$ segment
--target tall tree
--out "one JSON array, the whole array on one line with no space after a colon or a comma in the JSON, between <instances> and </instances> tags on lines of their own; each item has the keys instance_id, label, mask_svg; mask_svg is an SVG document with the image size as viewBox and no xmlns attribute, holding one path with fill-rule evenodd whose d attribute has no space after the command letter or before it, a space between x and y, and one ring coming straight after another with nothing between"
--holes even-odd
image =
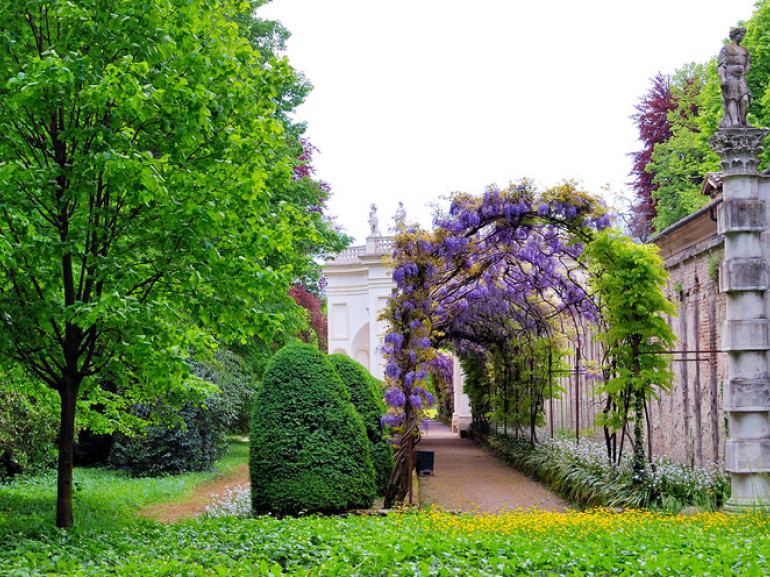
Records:
<instances>
[{"instance_id":1,"label":"tall tree","mask_svg":"<svg viewBox=\"0 0 770 577\"><path fill-rule=\"evenodd\" d=\"M255 0L151 0L140 4L114 0L87 0L76 4L62 0L20 0L0 4L0 327L0 362L18 364L57 393L61 400L56 523L60 528L72 525L72 452L77 403L86 393L90 401L118 405L191 391L184 359L188 352L220 340L239 340L255 333L269 339L283 318L262 305L274 294L285 294L294 272L269 265L292 253L295 243L315 243L321 236L304 209L272 199L266 183L290 183L298 136L285 129L283 97L296 78L286 62L260 53L253 33ZM121 397L100 388L99 376L108 373L124 390Z\"/></svg>"},{"instance_id":2,"label":"tall tree","mask_svg":"<svg viewBox=\"0 0 770 577\"><path fill-rule=\"evenodd\" d=\"M752 94L752 99L749 110L750 123L765 127L770 126L770 0L760 0L755 5L755 10L749 21L745 23L747 31L743 45L748 49L751 56L751 67L746 78ZM770 163L770 147L766 143L764 152L759 159L766 165Z\"/></svg>"},{"instance_id":3,"label":"tall tree","mask_svg":"<svg viewBox=\"0 0 770 577\"><path fill-rule=\"evenodd\" d=\"M670 357L666 354L677 339L663 316L676 314L676 308L663 292L668 276L654 245L634 243L611 229L598 232L581 257L590 263L590 284L601 306L602 323L597 326L597 337L607 345L610 359L610 378L601 386L612 402L607 404L616 414L607 411L596 420L607 429L623 429L628 421L634 422L634 450L633 465L636 481L641 482L646 472L643 426L645 403L660 390L667 391L671 385ZM613 453L608 440L608 452Z\"/></svg>"},{"instance_id":4,"label":"tall tree","mask_svg":"<svg viewBox=\"0 0 770 577\"><path fill-rule=\"evenodd\" d=\"M652 221L656 214L655 202L653 194L659 185L653 182L653 174L646 169L652 162L653 152L656 144L666 142L671 136L671 126L668 116L669 112L676 109L677 105L673 97L669 76L658 73L652 80L652 86L635 107L637 112L631 117L639 130L639 139L642 143L642 149L631 154L633 161L633 167L630 174L633 178L631 185L636 198L632 206L631 232L642 240L648 238L653 231Z\"/></svg>"},{"instance_id":5,"label":"tall tree","mask_svg":"<svg viewBox=\"0 0 770 577\"><path fill-rule=\"evenodd\" d=\"M295 281L309 287L316 286L320 276L319 260L325 255L337 253L343 250L352 242L352 238L341 232L328 212L326 204L331 195L331 186L324 181L315 179L315 169L312 163L314 153L318 151L307 139L299 137L293 148L297 161L293 168L291 179L287 182L278 182L271 186L275 201L285 202L299 208L302 212L303 226L311 226L315 233L303 239L296 239L291 253L284 253L282 261L273 263L276 268L290 266L294 271Z\"/></svg>"},{"instance_id":6,"label":"tall tree","mask_svg":"<svg viewBox=\"0 0 770 577\"><path fill-rule=\"evenodd\" d=\"M656 215L653 221L655 231L659 232L705 205L709 199L702 194L702 186L706 173L718 170L719 157L709 149L708 139L716 130L717 116L712 114L713 108L708 99L714 92L705 90L708 76L706 66L691 64L677 71L672 80L672 94L677 107L669 113L671 138L655 145L652 156L652 163L647 167L656 188L652 194L657 204Z\"/></svg>"},{"instance_id":7,"label":"tall tree","mask_svg":"<svg viewBox=\"0 0 770 577\"><path fill-rule=\"evenodd\" d=\"M639 128L643 149L633 154L634 162L632 173L635 179L631 182L638 199L632 208L631 230L635 236L644 240L653 233L660 231L703 206L709 200L701 195L701 188L706 172L718 170L718 158L708 147L708 137L715 133L720 110L718 84L715 91L715 70L703 65L688 64L671 76L658 74L653 81L653 86L637 106L638 113L632 117Z\"/></svg>"},{"instance_id":8,"label":"tall tree","mask_svg":"<svg viewBox=\"0 0 770 577\"><path fill-rule=\"evenodd\" d=\"M708 146L708 138L716 132L719 120L722 116L721 92L716 72L716 57L707 63L684 65L669 81L669 90L673 106L667 113L668 135L657 141L650 140L653 133L642 133L643 125L639 121L644 119L643 110L633 117L640 127L640 138L645 145L644 150L634 153L633 184L637 196L643 191L649 192L649 196L638 196L633 209L632 231L639 237L651 231L648 224L652 214L653 231L659 231L701 207L708 200L700 196L700 189L705 173L718 170L718 159ZM757 1L754 14L746 24L747 32L744 43L752 57L752 67L746 77L753 96L749 111L749 123L767 127L770 123L770 58L770 0ZM653 88L642 100L640 106L649 113L648 104L662 104L654 99L647 101L655 93L666 94L656 88L659 82L656 76ZM766 146L760 159L763 164L770 163L770 146ZM665 123L659 114L657 123L662 127Z\"/></svg>"}]
</instances>

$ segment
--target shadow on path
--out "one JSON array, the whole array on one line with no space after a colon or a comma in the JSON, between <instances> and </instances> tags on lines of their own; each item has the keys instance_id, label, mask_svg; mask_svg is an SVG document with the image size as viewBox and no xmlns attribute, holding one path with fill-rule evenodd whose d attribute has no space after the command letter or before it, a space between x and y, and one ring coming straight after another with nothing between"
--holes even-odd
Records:
<instances>
[{"instance_id":1,"label":"shadow on path","mask_svg":"<svg viewBox=\"0 0 770 577\"><path fill-rule=\"evenodd\" d=\"M435 451L433 475L420 477L420 496L422 505L435 505L447 510L476 511L494 513L504 510L527 509L534 508L547 511L564 512L568 509L568 504L552 492L535 481L511 468L491 453L469 439L460 437L443 424L431 420L423 437L417 446L418 450Z\"/></svg>"}]
</instances>

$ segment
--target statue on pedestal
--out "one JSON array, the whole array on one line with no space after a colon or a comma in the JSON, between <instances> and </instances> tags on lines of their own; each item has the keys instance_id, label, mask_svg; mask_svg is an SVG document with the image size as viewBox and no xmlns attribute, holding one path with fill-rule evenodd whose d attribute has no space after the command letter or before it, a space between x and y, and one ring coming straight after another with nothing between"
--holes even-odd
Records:
<instances>
[{"instance_id":1,"label":"statue on pedestal","mask_svg":"<svg viewBox=\"0 0 770 577\"><path fill-rule=\"evenodd\" d=\"M740 45L747 33L744 27L730 29L731 43L723 46L719 54L717 69L720 82L724 116L719 122L719 130L709 140L710 147L721 157L720 167L723 175L738 174L757 174L758 160L763 148L763 142L768 133L768 129L753 127L747 123L747 114L751 96L745 74L751 69L751 59L747 48Z\"/></svg>"},{"instance_id":2,"label":"statue on pedestal","mask_svg":"<svg viewBox=\"0 0 770 577\"><path fill-rule=\"evenodd\" d=\"M403 202L399 202L398 207L393 217L395 224L393 231L398 232L401 226L404 225L406 217L406 212L403 206Z\"/></svg>"},{"instance_id":3,"label":"statue on pedestal","mask_svg":"<svg viewBox=\"0 0 770 577\"><path fill-rule=\"evenodd\" d=\"M377 209L376 204L372 203L370 207L369 217L368 221L370 228L370 236L373 237L378 236L382 236L379 227L379 221L377 213Z\"/></svg>"},{"instance_id":4,"label":"statue on pedestal","mask_svg":"<svg viewBox=\"0 0 770 577\"><path fill-rule=\"evenodd\" d=\"M747 113L751 95L746 78L751 65L750 55L747 49L739 44L745 39L746 27L732 28L730 34L731 43L724 46L719 53L717 71L721 87L724 116L719 122L719 128L739 128L748 127L747 120Z\"/></svg>"}]
</instances>

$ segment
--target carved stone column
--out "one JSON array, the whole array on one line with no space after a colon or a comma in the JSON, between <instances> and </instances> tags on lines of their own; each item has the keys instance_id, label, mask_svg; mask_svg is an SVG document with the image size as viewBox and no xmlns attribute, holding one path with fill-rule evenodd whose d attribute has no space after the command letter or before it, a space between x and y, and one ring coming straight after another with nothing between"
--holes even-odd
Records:
<instances>
[{"instance_id":1,"label":"carved stone column","mask_svg":"<svg viewBox=\"0 0 770 577\"><path fill-rule=\"evenodd\" d=\"M724 384L724 406L728 422L728 438L725 449L725 466L731 475L733 493L725 508L737 511L753 508L770 510L770 373L768 369L768 351L770 347L765 293L768 289L768 256L763 249L762 235L767 228L768 217L765 199L760 193L761 183L770 181L757 173L758 156L762 150L762 141L768 133L768 129L748 128L721 129L710 141L711 148L722 158L724 200L718 210L718 233L724 235L724 261L720 268L720 291L726 294L726 318L722 332L722 349L728 353L728 377Z\"/></svg>"}]
</instances>

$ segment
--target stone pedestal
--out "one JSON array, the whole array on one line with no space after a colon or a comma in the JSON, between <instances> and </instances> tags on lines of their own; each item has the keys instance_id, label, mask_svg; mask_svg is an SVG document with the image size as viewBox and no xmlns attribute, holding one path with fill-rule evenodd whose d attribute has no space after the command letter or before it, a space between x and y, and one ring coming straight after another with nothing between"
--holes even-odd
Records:
<instances>
[{"instance_id":1,"label":"stone pedestal","mask_svg":"<svg viewBox=\"0 0 770 577\"><path fill-rule=\"evenodd\" d=\"M740 511L756 508L770 511L770 393L770 373L768 369L768 351L770 347L770 335L765 304L768 287L768 255L763 252L762 235L767 228L768 217L766 203L759 193L760 181L766 179L757 173L758 159L768 129L748 128L720 129L710 140L711 147L721 158L724 197L718 213L718 232L724 236L724 261L720 268L720 289L726 296L726 319L724 323L722 348L728 354L728 378L724 383L724 407L728 422L728 438L725 449L725 468L731 473L732 495L725 507L729 510Z\"/></svg>"}]
</instances>

